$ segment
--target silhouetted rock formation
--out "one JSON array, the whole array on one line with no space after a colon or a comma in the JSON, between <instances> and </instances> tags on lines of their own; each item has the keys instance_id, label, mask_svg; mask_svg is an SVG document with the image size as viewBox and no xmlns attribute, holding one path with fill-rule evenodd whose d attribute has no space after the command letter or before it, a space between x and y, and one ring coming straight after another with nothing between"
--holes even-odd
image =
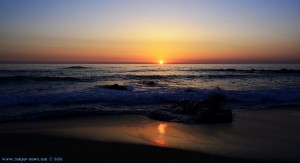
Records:
<instances>
[{"instance_id":1,"label":"silhouetted rock formation","mask_svg":"<svg viewBox=\"0 0 300 163\"><path fill-rule=\"evenodd\" d=\"M232 111L221 108L219 104L224 100L223 96L218 94L213 96L210 99L202 101L182 100L178 103L171 107L173 113L178 114L189 115L193 115L194 117L194 121L197 123L215 123L228 122L232 122Z\"/></svg>"},{"instance_id":2,"label":"silhouetted rock formation","mask_svg":"<svg viewBox=\"0 0 300 163\"><path fill-rule=\"evenodd\" d=\"M89 67L79 66L71 66L66 68L67 69L85 69Z\"/></svg>"},{"instance_id":3,"label":"silhouetted rock formation","mask_svg":"<svg viewBox=\"0 0 300 163\"><path fill-rule=\"evenodd\" d=\"M300 73L300 70L286 69L281 69L280 72L283 73Z\"/></svg>"},{"instance_id":4,"label":"silhouetted rock formation","mask_svg":"<svg viewBox=\"0 0 300 163\"><path fill-rule=\"evenodd\" d=\"M100 87L108 89L117 90L127 90L129 89L124 86L119 85L117 84L113 84L115 85L110 85L100 86Z\"/></svg>"},{"instance_id":5,"label":"silhouetted rock formation","mask_svg":"<svg viewBox=\"0 0 300 163\"><path fill-rule=\"evenodd\" d=\"M146 84L150 86L153 86L157 84L153 81L148 82Z\"/></svg>"}]
</instances>

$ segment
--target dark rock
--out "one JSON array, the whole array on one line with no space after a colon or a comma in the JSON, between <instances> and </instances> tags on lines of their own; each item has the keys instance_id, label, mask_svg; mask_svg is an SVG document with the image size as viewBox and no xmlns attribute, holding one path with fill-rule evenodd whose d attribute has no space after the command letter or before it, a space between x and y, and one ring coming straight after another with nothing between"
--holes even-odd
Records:
<instances>
[{"instance_id":1,"label":"dark rock","mask_svg":"<svg viewBox=\"0 0 300 163\"><path fill-rule=\"evenodd\" d=\"M67 69L86 69L88 67L80 66L71 66L69 67L65 68Z\"/></svg>"},{"instance_id":2,"label":"dark rock","mask_svg":"<svg viewBox=\"0 0 300 163\"><path fill-rule=\"evenodd\" d=\"M223 123L232 122L232 112L233 111L219 108L206 107L208 108L203 108L199 109L197 113L196 112L195 121L197 123Z\"/></svg>"},{"instance_id":3,"label":"dark rock","mask_svg":"<svg viewBox=\"0 0 300 163\"><path fill-rule=\"evenodd\" d=\"M195 90L191 89L188 89L184 90L184 92L198 92Z\"/></svg>"},{"instance_id":4,"label":"dark rock","mask_svg":"<svg viewBox=\"0 0 300 163\"><path fill-rule=\"evenodd\" d=\"M251 73L254 73L256 70L257 69L252 69L247 72Z\"/></svg>"},{"instance_id":5,"label":"dark rock","mask_svg":"<svg viewBox=\"0 0 300 163\"><path fill-rule=\"evenodd\" d=\"M153 86L157 84L153 81L149 81L151 82L147 82L147 85Z\"/></svg>"},{"instance_id":6,"label":"dark rock","mask_svg":"<svg viewBox=\"0 0 300 163\"><path fill-rule=\"evenodd\" d=\"M228 71L237 71L234 69L225 69Z\"/></svg>"},{"instance_id":7,"label":"dark rock","mask_svg":"<svg viewBox=\"0 0 300 163\"><path fill-rule=\"evenodd\" d=\"M115 90L127 90L129 89L124 86L119 85L117 84L113 84L115 85L110 85L100 86L103 88Z\"/></svg>"},{"instance_id":8,"label":"dark rock","mask_svg":"<svg viewBox=\"0 0 300 163\"><path fill-rule=\"evenodd\" d=\"M216 94L215 94L208 99L204 101L207 101L205 102L211 103L218 104L225 101L225 96L219 93L218 93ZM220 91L219 89L218 91Z\"/></svg>"},{"instance_id":9,"label":"dark rock","mask_svg":"<svg viewBox=\"0 0 300 163\"><path fill-rule=\"evenodd\" d=\"M288 73L290 71L287 69L281 69L280 72L284 73Z\"/></svg>"},{"instance_id":10,"label":"dark rock","mask_svg":"<svg viewBox=\"0 0 300 163\"><path fill-rule=\"evenodd\" d=\"M232 122L232 112L231 110L227 110L220 107L220 102L224 101L224 96L218 94L213 96L210 99L201 101L183 100L180 101L171 108L172 112L176 114L190 115L194 116L195 122L198 123L217 123L228 122Z\"/></svg>"},{"instance_id":11,"label":"dark rock","mask_svg":"<svg viewBox=\"0 0 300 163\"><path fill-rule=\"evenodd\" d=\"M150 118L163 121L170 121L174 119L174 116L168 112L157 111L153 111L147 114L149 115L146 115Z\"/></svg>"},{"instance_id":12,"label":"dark rock","mask_svg":"<svg viewBox=\"0 0 300 163\"><path fill-rule=\"evenodd\" d=\"M283 73L299 73L300 71L300 70L288 69L281 69L280 72Z\"/></svg>"}]
</instances>

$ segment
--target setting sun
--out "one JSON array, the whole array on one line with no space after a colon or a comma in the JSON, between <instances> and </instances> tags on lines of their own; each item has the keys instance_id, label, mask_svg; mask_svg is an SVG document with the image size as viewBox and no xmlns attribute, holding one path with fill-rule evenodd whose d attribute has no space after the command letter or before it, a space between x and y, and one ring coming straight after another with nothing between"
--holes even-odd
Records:
<instances>
[{"instance_id":1,"label":"setting sun","mask_svg":"<svg viewBox=\"0 0 300 163\"><path fill-rule=\"evenodd\" d=\"M160 59L159 64L164 64L164 62L165 61L161 60Z\"/></svg>"}]
</instances>

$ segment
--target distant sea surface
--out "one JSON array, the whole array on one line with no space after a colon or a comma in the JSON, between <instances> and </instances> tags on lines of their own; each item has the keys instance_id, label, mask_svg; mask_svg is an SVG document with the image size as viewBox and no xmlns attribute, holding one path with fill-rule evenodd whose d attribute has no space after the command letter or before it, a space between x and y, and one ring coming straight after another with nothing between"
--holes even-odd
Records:
<instances>
[{"instance_id":1,"label":"distant sea surface","mask_svg":"<svg viewBox=\"0 0 300 163\"><path fill-rule=\"evenodd\" d=\"M153 111L163 111L173 104L182 99L200 100L204 100L216 94L220 94L224 96L226 100L223 107L227 109L267 109L284 106L300 106L300 65L270 64L168 64L161 65L153 64L78 64L74 65L70 64L0 64L0 121L10 121L32 119L60 117L71 117L76 115L95 114L107 115L116 114L137 114L146 115ZM123 86L129 90L116 90L107 88L106 86L116 84Z\"/></svg>"}]
</instances>

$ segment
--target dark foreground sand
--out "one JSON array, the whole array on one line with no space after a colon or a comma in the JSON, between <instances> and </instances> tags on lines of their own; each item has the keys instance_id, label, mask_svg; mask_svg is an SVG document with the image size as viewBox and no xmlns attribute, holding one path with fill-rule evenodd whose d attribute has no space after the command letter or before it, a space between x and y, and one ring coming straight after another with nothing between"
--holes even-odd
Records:
<instances>
[{"instance_id":1,"label":"dark foreground sand","mask_svg":"<svg viewBox=\"0 0 300 163\"><path fill-rule=\"evenodd\" d=\"M84 117L73 119L10 123L0 124L0 162L5 158L46 158L54 163L55 158L64 162L123 162L127 161L134 162L245 162L300 162L300 111L293 109L279 109L277 110L249 111L235 112L235 121L229 124L195 125L163 122L152 120L142 116L108 116Z\"/></svg>"}]
</instances>

